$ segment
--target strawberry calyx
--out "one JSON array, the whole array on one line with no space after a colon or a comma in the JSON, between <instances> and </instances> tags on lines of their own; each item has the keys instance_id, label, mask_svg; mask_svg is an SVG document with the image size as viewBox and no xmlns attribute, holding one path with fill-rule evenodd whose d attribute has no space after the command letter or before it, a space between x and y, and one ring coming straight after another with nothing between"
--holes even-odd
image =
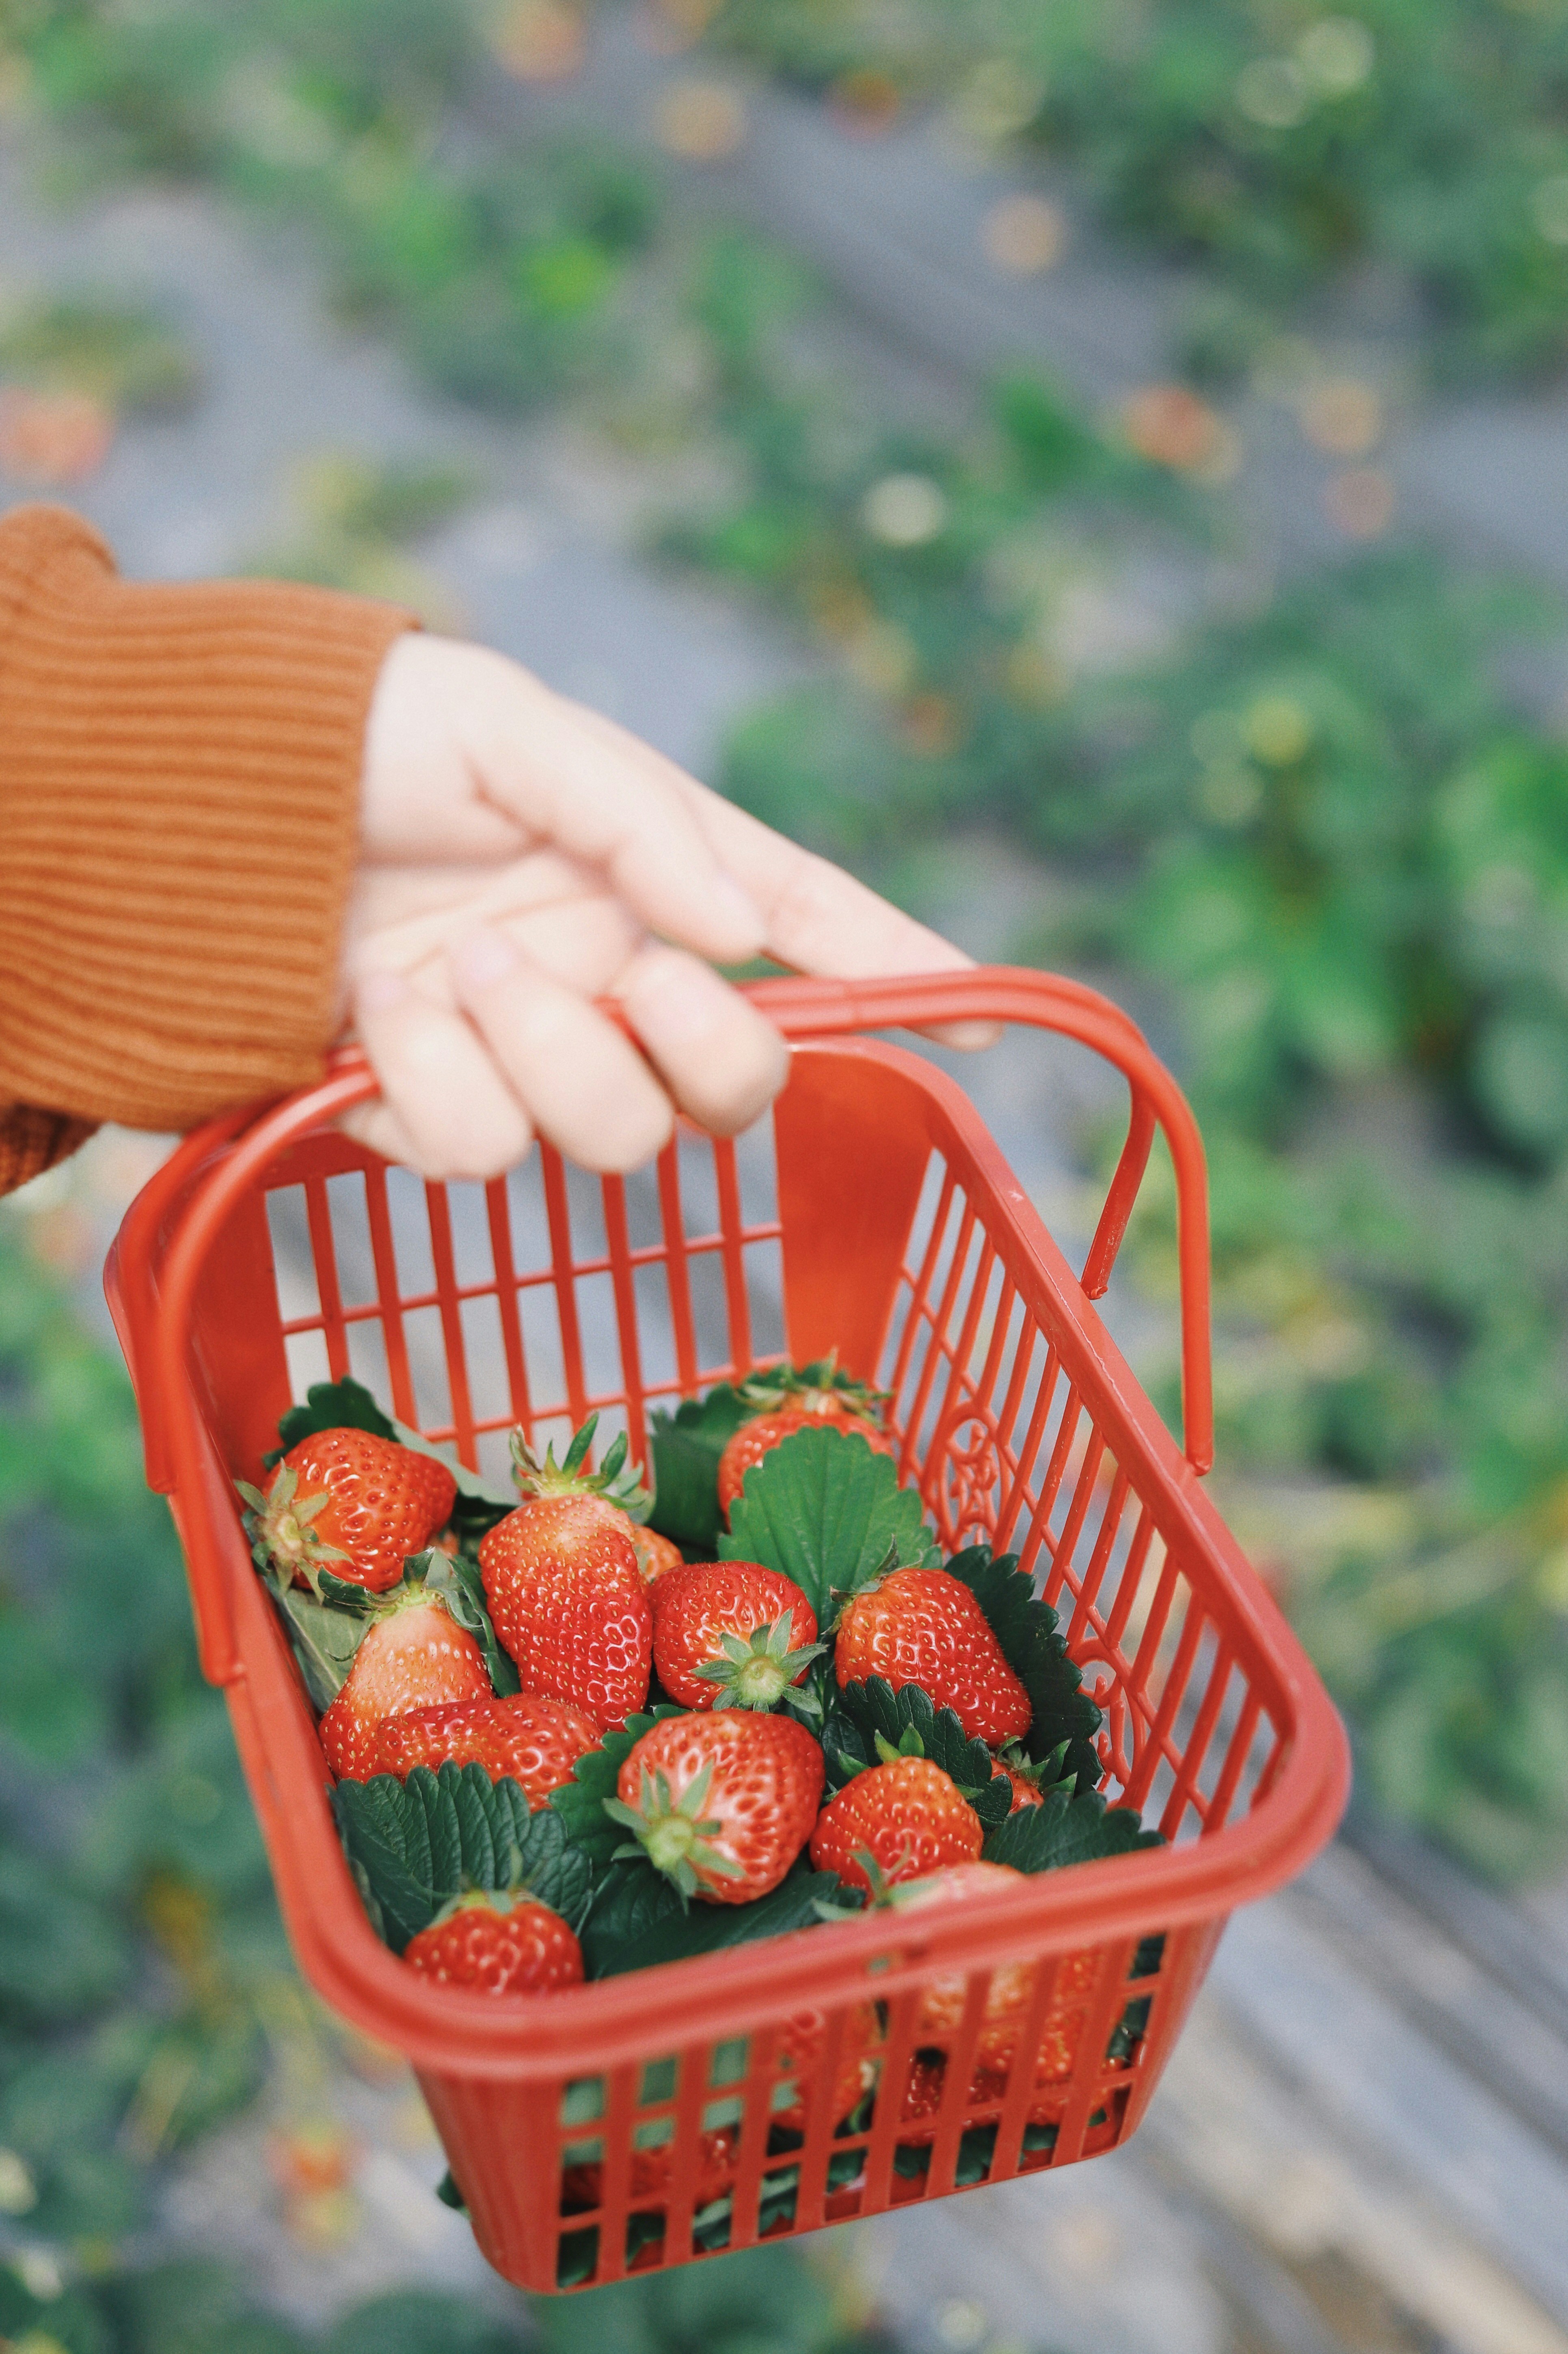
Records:
<instances>
[{"instance_id":1,"label":"strawberry calyx","mask_svg":"<svg viewBox=\"0 0 1568 2354\"><path fill-rule=\"evenodd\" d=\"M352 1558L344 1550L326 1543L316 1532L312 1524L333 1499L328 1489L301 1498L299 1470L294 1467L281 1465L265 1494L247 1481L235 1482L248 1509L242 1520L257 1564L264 1570L275 1570L291 1579L301 1575L319 1599L321 1596L319 1581L323 1564Z\"/></svg>"},{"instance_id":2,"label":"strawberry calyx","mask_svg":"<svg viewBox=\"0 0 1568 2354\"><path fill-rule=\"evenodd\" d=\"M786 1363L753 1374L736 1387L736 1395L755 1416L786 1409L810 1416L825 1416L845 1410L879 1427L890 1394L838 1369L836 1349L824 1357L797 1369Z\"/></svg>"},{"instance_id":3,"label":"strawberry calyx","mask_svg":"<svg viewBox=\"0 0 1568 2354\"><path fill-rule=\"evenodd\" d=\"M1076 1775L1066 1776L1065 1784L1058 1783L1069 1743L1063 1741L1045 1757L1038 1761L1032 1760L1019 1740L1007 1741L996 1753L998 1765L1015 1779L1028 1783L1043 1795L1046 1789L1061 1787L1071 1788L1075 1786Z\"/></svg>"},{"instance_id":4,"label":"strawberry calyx","mask_svg":"<svg viewBox=\"0 0 1568 2354\"><path fill-rule=\"evenodd\" d=\"M486 1889L476 1885L466 1886L445 1903L428 1925L440 1928L465 1910L487 1909L503 1916L524 1904L539 1905L549 1911L556 1910L523 1883L516 1883L503 1890Z\"/></svg>"},{"instance_id":5,"label":"strawberry calyx","mask_svg":"<svg viewBox=\"0 0 1568 2354\"><path fill-rule=\"evenodd\" d=\"M471 1633L479 1630L468 1623L472 1614L464 1607L465 1597L454 1574L450 1557L436 1544L406 1560L402 1577L396 1585L377 1593L337 1577L325 1566L312 1575L311 1584L317 1600L372 1623L383 1623L407 1609L434 1603Z\"/></svg>"},{"instance_id":6,"label":"strawberry calyx","mask_svg":"<svg viewBox=\"0 0 1568 2354\"><path fill-rule=\"evenodd\" d=\"M821 1705L814 1693L791 1689L809 1663L828 1648L820 1642L791 1649L793 1611L787 1608L776 1621L757 1626L747 1637L727 1632L719 1636L722 1656L692 1670L697 1680L719 1686L712 1703L715 1710L733 1708L767 1712L785 1698L809 1713L821 1714Z\"/></svg>"},{"instance_id":7,"label":"strawberry calyx","mask_svg":"<svg viewBox=\"0 0 1568 2354\"><path fill-rule=\"evenodd\" d=\"M514 1480L524 1501L544 1497L589 1496L609 1502L636 1520L643 1519L653 1500L636 1466L629 1465L627 1435L619 1433L607 1450L601 1468L596 1472L585 1469L599 1417L595 1411L576 1432L559 1464L556 1459L553 1442L547 1447L542 1463L529 1446L521 1428L513 1431L510 1441Z\"/></svg>"},{"instance_id":8,"label":"strawberry calyx","mask_svg":"<svg viewBox=\"0 0 1568 2354\"><path fill-rule=\"evenodd\" d=\"M700 1892L699 1868L705 1876L740 1877L744 1866L714 1844L725 1825L703 1815L715 1775L711 1758L675 1799L666 1775L662 1769L641 1769L638 1804L632 1807L614 1797L602 1801L606 1815L633 1833L633 1839L616 1849L613 1860L634 1860L643 1856L673 1882L684 1900Z\"/></svg>"}]
</instances>

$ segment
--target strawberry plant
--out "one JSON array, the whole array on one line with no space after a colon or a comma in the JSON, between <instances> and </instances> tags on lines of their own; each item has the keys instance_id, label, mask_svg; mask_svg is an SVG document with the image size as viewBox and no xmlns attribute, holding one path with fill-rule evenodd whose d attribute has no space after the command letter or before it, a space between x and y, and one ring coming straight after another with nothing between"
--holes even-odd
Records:
<instances>
[{"instance_id":1,"label":"strawberry plant","mask_svg":"<svg viewBox=\"0 0 1568 2354\"><path fill-rule=\"evenodd\" d=\"M894 13L854 0L726 0L710 19L708 39L853 106L857 90L879 90L883 106L937 101L969 141L1064 164L1106 225L1145 248L1187 262L1201 260L1231 298L1223 350L1257 348L1279 317L1372 260L1400 275L1439 365L1449 371L1534 375L1561 366L1568 342L1568 268L1563 238L1561 95L1568 68L1568 37L1556 10L1499 10L1483 0L1363 0L1352 16L1266 6L1261 0L1181 0L1154 11L925 0Z\"/></svg>"}]
</instances>

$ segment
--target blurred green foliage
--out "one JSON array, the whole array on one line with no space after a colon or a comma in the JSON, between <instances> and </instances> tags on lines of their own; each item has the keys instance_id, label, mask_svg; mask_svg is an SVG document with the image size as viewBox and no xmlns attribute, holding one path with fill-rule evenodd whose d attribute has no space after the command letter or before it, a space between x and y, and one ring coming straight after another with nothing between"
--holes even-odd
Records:
<instances>
[{"instance_id":1,"label":"blurred green foliage","mask_svg":"<svg viewBox=\"0 0 1568 2354\"><path fill-rule=\"evenodd\" d=\"M279 216L305 222L334 269L340 302L352 315L390 326L430 379L452 394L504 408L524 406L629 358L616 300L627 262L646 248L657 220L657 196L645 165L581 134L522 154L441 141L446 111L471 79L482 52L483 15L462 0L266 0L257 7L120 8L104 0L27 0L12 9L36 103L73 142L74 169L207 176Z\"/></svg>"},{"instance_id":2,"label":"blurred green foliage","mask_svg":"<svg viewBox=\"0 0 1568 2354\"><path fill-rule=\"evenodd\" d=\"M1443 367L1528 374L1557 368L1568 352L1568 7L1560 0L1359 0L1344 11L1303 0L723 0L709 38L814 88L836 85L853 101L855 76L875 75L913 98L938 98L973 138L991 145L1022 142L1071 166L1108 225L1170 256L1205 262L1232 295L1228 334L1206 336L1209 365L1224 372L1245 358L1248 343L1326 282L1372 264L1404 282Z\"/></svg>"},{"instance_id":3,"label":"blurred green foliage","mask_svg":"<svg viewBox=\"0 0 1568 2354\"><path fill-rule=\"evenodd\" d=\"M46 389L66 388L92 395L120 408L137 412L183 408L200 392L200 371L189 345L158 315L143 308L79 293L68 297L25 300L0 307L0 377Z\"/></svg>"}]
</instances>

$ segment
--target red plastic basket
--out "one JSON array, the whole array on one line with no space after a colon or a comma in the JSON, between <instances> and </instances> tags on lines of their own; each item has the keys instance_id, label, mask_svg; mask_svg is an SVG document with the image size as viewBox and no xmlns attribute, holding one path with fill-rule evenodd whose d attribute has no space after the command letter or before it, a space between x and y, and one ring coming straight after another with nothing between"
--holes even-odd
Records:
<instances>
[{"instance_id":1,"label":"red plastic basket","mask_svg":"<svg viewBox=\"0 0 1568 2354\"><path fill-rule=\"evenodd\" d=\"M546 1150L490 1186L421 1186L330 1126L374 1085L358 1056L340 1057L324 1084L266 1111L226 1118L188 1139L129 1210L110 1264L109 1296L141 1403L150 1484L167 1494L185 1549L205 1672L224 1689L299 1963L329 2004L412 2059L485 2254L503 2274L539 2291L684 2260L720 2239L731 2248L1094 2154L1128 2137L1143 2113L1233 1906L1283 1882L1331 1835L1349 1787L1344 1733L1308 1660L1199 1484L1211 1450L1206 1209L1202 1147L1184 1099L1128 1019L1089 990L1033 972L1001 970L866 984L774 981L753 994L794 1043L789 1086L744 1149L685 1129L644 1178L586 1180ZM312 1710L241 1532L233 1480L257 1478L281 1411L311 1379L355 1372L400 1418L480 1464L515 1422L546 1437L598 1409L643 1456L647 1410L783 1352L801 1363L836 1347L846 1369L886 1386L902 1461L948 1548L982 1538L1022 1554L1103 1709L1103 1788L1162 1828L1169 1846L1039 1876L952 1915L878 1915L586 1986L529 2008L439 1987L406 1967L373 1935L337 1842ZM1081 1278L1075 1277L961 1090L927 1060L854 1033L979 1018L1037 1024L1093 1046L1129 1081L1129 1134ZM1182 1288L1183 1457L1095 1313L1160 1123L1175 1162ZM993 1972L1033 1963L1028 2021L1005 2083L973 2068ZM938 1973L962 1985L919 2131L904 2108L922 1990ZM885 2029L874 2114L840 2131L830 2087L870 1996ZM774 2120L779 2050L803 2012L821 2040L799 2147L781 2154Z\"/></svg>"}]
</instances>

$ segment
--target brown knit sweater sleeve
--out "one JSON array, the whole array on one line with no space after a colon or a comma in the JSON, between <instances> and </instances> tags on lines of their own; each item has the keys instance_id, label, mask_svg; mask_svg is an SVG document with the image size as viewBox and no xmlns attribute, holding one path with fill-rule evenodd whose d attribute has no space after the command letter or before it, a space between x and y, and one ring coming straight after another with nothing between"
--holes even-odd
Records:
<instances>
[{"instance_id":1,"label":"brown knit sweater sleeve","mask_svg":"<svg viewBox=\"0 0 1568 2354\"><path fill-rule=\"evenodd\" d=\"M62 509L28 505L0 517L0 1191L9 1190L73 1149L101 1120L171 1130L317 1076L335 1023L339 927L355 854L364 727L374 681L389 643L412 620L395 609L285 583L124 584L98 535Z\"/></svg>"}]
</instances>

